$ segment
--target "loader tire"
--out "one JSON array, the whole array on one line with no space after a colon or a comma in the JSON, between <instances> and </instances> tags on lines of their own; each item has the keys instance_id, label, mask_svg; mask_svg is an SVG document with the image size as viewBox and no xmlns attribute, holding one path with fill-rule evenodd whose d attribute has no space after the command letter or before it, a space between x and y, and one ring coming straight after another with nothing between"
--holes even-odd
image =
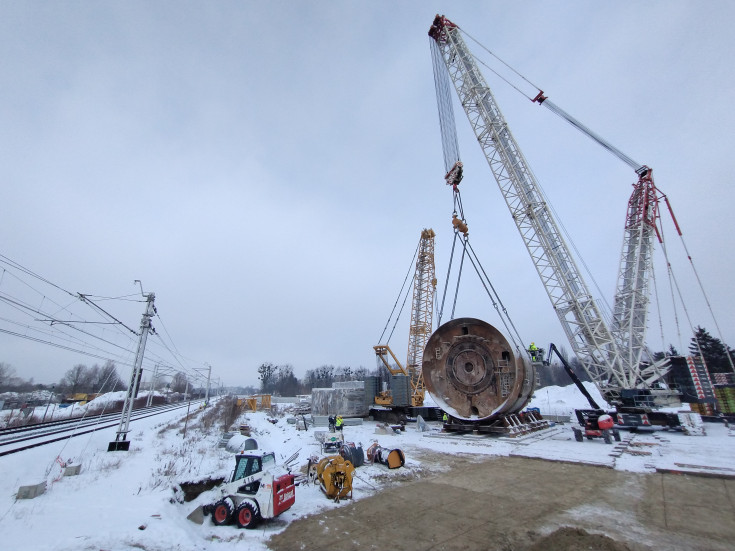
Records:
<instances>
[{"instance_id":1,"label":"loader tire","mask_svg":"<svg viewBox=\"0 0 735 551\"><path fill-rule=\"evenodd\" d=\"M239 528L243 528L250 529L254 528L257 523L259 517L257 509L249 502L245 501L236 509L234 519Z\"/></svg>"},{"instance_id":2,"label":"loader tire","mask_svg":"<svg viewBox=\"0 0 735 551\"><path fill-rule=\"evenodd\" d=\"M603 438L605 443L607 444L611 444L612 442L612 438L611 433L609 429L607 429L603 431Z\"/></svg>"},{"instance_id":3,"label":"loader tire","mask_svg":"<svg viewBox=\"0 0 735 551\"><path fill-rule=\"evenodd\" d=\"M576 428L573 428L574 435L577 442L583 442L584 439L583 436L581 429L579 429L575 427Z\"/></svg>"},{"instance_id":4,"label":"loader tire","mask_svg":"<svg viewBox=\"0 0 735 551\"><path fill-rule=\"evenodd\" d=\"M619 442L621 441L621 437L619 429L615 428L614 430L613 428L613 436L615 441Z\"/></svg>"},{"instance_id":5,"label":"loader tire","mask_svg":"<svg viewBox=\"0 0 735 551\"><path fill-rule=\"evenodd\" d=\"M215 503L212 509L212 519L214 524L218 526L229 524L231 522L234 508L233 503L228 497Z\"/></svg>"}]
</instances>

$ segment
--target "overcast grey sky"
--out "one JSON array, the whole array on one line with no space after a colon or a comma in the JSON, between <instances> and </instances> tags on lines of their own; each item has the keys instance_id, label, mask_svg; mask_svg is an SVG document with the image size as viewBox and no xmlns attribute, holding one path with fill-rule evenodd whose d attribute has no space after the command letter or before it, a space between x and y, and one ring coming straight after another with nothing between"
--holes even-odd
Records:
<instances>
[{"instance_id":1,"label":"overcast grey sky","mask_svg":"<svg viewBox=\"0 0 735 551\"><path fill-rule=\"evenodd\" d=\"M28 2L0 1L0 158L2 254L66 290L112 298L139 292L135 278L156 295L158 337L151 340L145 369L158 360L200 369L206 361L226 384L255 384L260 363L292 364L298 376L321 365L375 367L373 345L377 344L424 226L435 229L437 275L442 289L451 243L451 194L443 182L443 163L427 32L436 12L444 14L546 91L551 99L636 160L652 167L657 185L670 198L727 343L735 345L732 274L734 144L732 107L735 4L729 1L565 2L374 1L370 2ZM636 177L629 167L483 71L523 152L609 302L614 294L627 200ZM454 108L466 177L462 192L472 242L526 344L568 344L463 112ZM0 362L10 363L21 377L56 383L71 366L103 361L0 332ZM62 307L48 308L54 288L30 277L18 284L2 263L1 291L66 316ZM467 270L456 313L500 324L487 297ZM693 323L716 332L684 258L675 265ZM0 301L0 329L31 335L37 321ZM99 303L131 328L137 328L144 308L141 302L106 301ZM686 347L691 334L682 311L680 341L668 301L662 301L666 343ZM406 353L409 313L405 311L390 344L401 359ZM661 349L659 322L654 314L648 341L654 350ZM664 268L658 269L659 294L670 299ZM68 295L62 304L91 319ZM671 255L681 247L669 231ZM134 339L127 338L128 362L134 353Z\"/></svg>"}]
</instances>

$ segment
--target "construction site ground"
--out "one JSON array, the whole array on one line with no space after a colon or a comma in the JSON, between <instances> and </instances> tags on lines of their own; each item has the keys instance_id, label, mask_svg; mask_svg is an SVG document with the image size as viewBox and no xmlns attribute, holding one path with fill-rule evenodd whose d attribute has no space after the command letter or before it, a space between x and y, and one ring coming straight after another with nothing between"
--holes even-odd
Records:
<instances>
[{"instance_id":1,"label":"construction site ground","mask_svg":"<svg viewBox=\"0 0 735 551\"><path fill-rule=\"evenodd\" d=\"M371 496L352 501L343 506L295 520L282 532L271 537L267 544L273 551L332 549L343 551L356 550L426 551L479 550L610 550L730 550L735 548L735 478L723 474L658 472L648 473L620 471L604 466L522 457L491 457L466 454L446 454L427 450L417 457L427 469L422 477L396 482ZM587 442L579 446L602 444L597 442Z\"/></svg>"}]
</instances>

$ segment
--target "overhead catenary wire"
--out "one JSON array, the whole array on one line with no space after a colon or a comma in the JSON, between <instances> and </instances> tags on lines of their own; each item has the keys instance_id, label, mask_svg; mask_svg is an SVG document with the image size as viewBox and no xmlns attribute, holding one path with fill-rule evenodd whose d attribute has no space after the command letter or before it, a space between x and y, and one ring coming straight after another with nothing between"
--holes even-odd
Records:
<instances>
[{"instance_id":1,"label":"overhead catenary wire","mask_svg":"<svg viewBox=\"0 0 735 551\"><path fill-rule=\"evenodd\" d=\"M21 306L29 310L39 310L45 301L47 301L53 304L58 308L57 313L60 311L70 312L69 307L73 302L65 306L60 304L51 298L45 293L35 287L14 273L4 268L3 273L3 281L6 274L23 287L35 293L40 300L40 304L34 308L29 302L16 298L10 297L5 293L0 294L0 299L4 298L9 301L12 300L16 305ZM75 294L63 291L77 299ZM25 273L24 269L18 268L21 272ZM42 277L40 280L44 281Z\"/></svg>"},{"instance_id":2,"label":"overhead catenary wire","mask_svg":"<svg viewBox=\"0 0 735 551\"><path fill-rule=\"evenodd\" d=\"M88 304L121 326L126 328L130 332L138 337L138 332L130 328L122 322L109 313L94 302L89 299L87 295L78 292L78 296L84 303Z\"/></svg>"},{"instance_id":3,"label":"overhead catenary wire","mask_svg":"<svg viewBox=\"0 0 735 551\"><path fill-rule=\"evenodd\" d=\"M4 255L0 254L0 262L6 263L6 264L43 282L71 296L75 296L75 293L72 292L65 289L23 266Z\"/></svg>"},{"instance_id":4,"label":"overhead catenary wire","mask_svg":"<svg viewBox=\"0 0 735 551\"><path fill-rule=\"evenodd\" d=\"M0 316L0 321L7 325L0 328L0 333L32 342L105 361L111 361L121 366L133 367L130 356L137 345L138 332L122 321L119 315L113 314L107 309L100 307L97 301L112 301L143 302L139 299L131 300L139 294L126 294L118 296L102 296L72 292L4 255L0 255L0 304L5 304L28 321L25 322L5 316ZM196 380L200 374L185 365L187 361L179 352L166 329L166 334L172 346L168 346L161 336L161 346L179 367L173 368ZM74 304L83 304L99 319L90 319L81 314ZM167 364L172 363L150 349L146 355L156 358L156 362ZM72 297L72 301L61 302L51 295L60 293ZM143 369L152 364L150 358L144 358ZM47 308L52 303L54 308Z\"/></svg>"},{"instance_id":5,"label":"overhead catenary wire","mask_svg":"<svg viewBox=\"0 0 735 551\"><path fill-rule=\"evenodd\" d=\"M162 335L156 333L156 335L167 350L181 367L183 372L189 376L195 379L203 378L203 375L196 370L198 369L183 365L187 362L192 363L197 363L197 361L186 357L182 354L180 352L166 326L158 310L156 312L156 316L164 330L166 337L170 343L170 347L166 344Z\"/></svg>"},{"instance_id":6,"label":"overhead catenary wire","mask_svg":"<svg viewBox=\"0 0 735 551\"><path fill-rule=\"evenodd\" d=\"M126 349L99 336L79 328L74 324L95 323L82 320L67 321L53 319L52 315L27 305L4 294L0 294L0 301L5 302L28 316L35 314L47 319L35 319L35 321L47 322L52 325L57 324L65 326L75 331L96 339L98 339L117 348ZM25 325L7 319L4 321L26 327L30 331L41 332L40 329ZM68 335L71 341L79 343L85 342L68 334L64 331L59 331L63 334ZM47 335L51 333L46 332Z\"/></svg>"},{"instance_id":7,"label":"overhead catenary wire","mask_svg":"<svg viewBox=\"0 0 735 551\"><path fill-rule=\"evenodd\" d=\"M110 359L109 356L104 356L84 351L42 339L25 335L4 329L0 328L0 332L13 336L18 337L35 342L46 345L69 351L104 360Z\"/></svg>"},{"instance_id":8,"label":"overhead catenary wire","mask_svg":"<svg viewBox=\"0 0 735 551\"><path fill-rule=\"evenodd\" d=\"M114 346L119 346L74 325L76 324L95 323L74 315L69 309L71 303L64 306L49 297L44 293L19 277L11 272L10 275L23 286L41 297L41 303L48 301L58 307L56 314L51 314L31 305L20 299L8 296L6 292L0 293L0 299L31 318L35 315L48 319L35 319L37 321L65 326L75 331L96 339L100 339ZM0 255L8 265L25 274L30 274L41 282L46 283L59 290L74 297L79 303L79 296L64 289L7 257ZM68 312L74 319L62 320L55 318L60 311ZM69 336L73 342L77 342L77 346L85 341ZM27 326L29 330L38 332L39 329ZM30 339L39 342L47 342L43 339ZM68 334L61 329L60 334ZM100 350L96 347L91 346L91 348Z\"/></svg>"}]
</instances>

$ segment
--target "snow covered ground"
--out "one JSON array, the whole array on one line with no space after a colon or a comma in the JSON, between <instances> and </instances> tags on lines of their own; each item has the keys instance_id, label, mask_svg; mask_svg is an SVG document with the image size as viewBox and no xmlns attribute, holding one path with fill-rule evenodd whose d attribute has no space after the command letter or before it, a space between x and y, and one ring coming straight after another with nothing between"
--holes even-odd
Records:
<instances>
[{"instance_id":1,"label":"snow covered ground","mask_svg":"<svg viewBox=\"0 0 735 551\"><path fill-rule=\"evenodd\" d=\"M66 404L51 403L52 395L46 391L41 391L25 396L31 396L34 400L41 396L48 401L46 405L32 406L22 412L18 409L7 409L0 411L0 426L5 427L9 421L17 422L21 418L24 423L29 422L54 421L66 419L73 417L82 417L94 414L107 413L112 411L112 406L117 403L122 404L126 397L127 391L120 391L107 393L90 402ZM17 400L18 393L5 393L6 401ZM154 390L153 396L162 399L166 398L164 394ZM141 399L148 396L148 392L141 392L139 396ZM33 416L33 421L26 419L26 413L28 417Z\"/></svg>"},{"instance_id":2,"label":"snow covered ground","mask_svg":"<svg viewBox=\"0 0 735 551\"><path fill-rule=\"evenodd\" d=\"M536 407L540 409L543 414L559 416L568 416L574 418L574 409L586 409L590 408L590 404L575 385L571 384L563 387L555 386L549 386L536 390L528 407ZM610 408L602 397L597 387L588 381L583 383L587 391L602 408ZM684 407L688 410L688 405Z\"/></svg>"},{"instance_id":3,"label":"snow covered ground","mask_svg":"<svg viewBox=\"0 0 735 551\"><path fill-rule=\"evenodd\" d=\"M234 465L233 454L217 446L220 430L203 431L200 423L205 412L197 410L188 419L186 438L182 434L185 413L180 410L131 423L131 451L107 453L107 444L116 433L111 429L0 458L0 518L1 548L45 550L188 550L267 549L264 542L296 518L328 508L342 506L326 499L317 486L303 485L297 488L295 505L283 515L252 530L213 526L207 517L203 526L187 521L186 515L200 504L215 500L213 490L186 504L177 500L176 484L212 476L228 476ZM398 434L377 434L376 423L366 422L361 425L344 427L346 440L361 443L365 449L374 441L386 448L402 448L407 465L393 471L382 465L366 465L357 469L353 487L355 500L376 494L380 487L419 477L445 467L420 459L428 452L451 454L522 456L599 464L635 472L654 472L656 468L734 474L735 441L723 424L706 424L707 436L695 437L676 432L623 433L623 441L609 446L599 440L576 443L569 425L561 425L517 439L442 435L439 423L429 423L429 431L419 432L414 424ZM324 427L300 431L283 416L272 424L264 413L248 413L236 423L247 421L261 449L273 450L282 461L299 451L298 467L305 465L309 457L320 452L313 432ZM554 415L568 414L576 407L587 406L573 387L540 389L531 405ZM35 499L15 500L19 486L47 482L47 492ZM81 463L80 475L62 477L61 462Z\"/></svg>"}]
</instances>

